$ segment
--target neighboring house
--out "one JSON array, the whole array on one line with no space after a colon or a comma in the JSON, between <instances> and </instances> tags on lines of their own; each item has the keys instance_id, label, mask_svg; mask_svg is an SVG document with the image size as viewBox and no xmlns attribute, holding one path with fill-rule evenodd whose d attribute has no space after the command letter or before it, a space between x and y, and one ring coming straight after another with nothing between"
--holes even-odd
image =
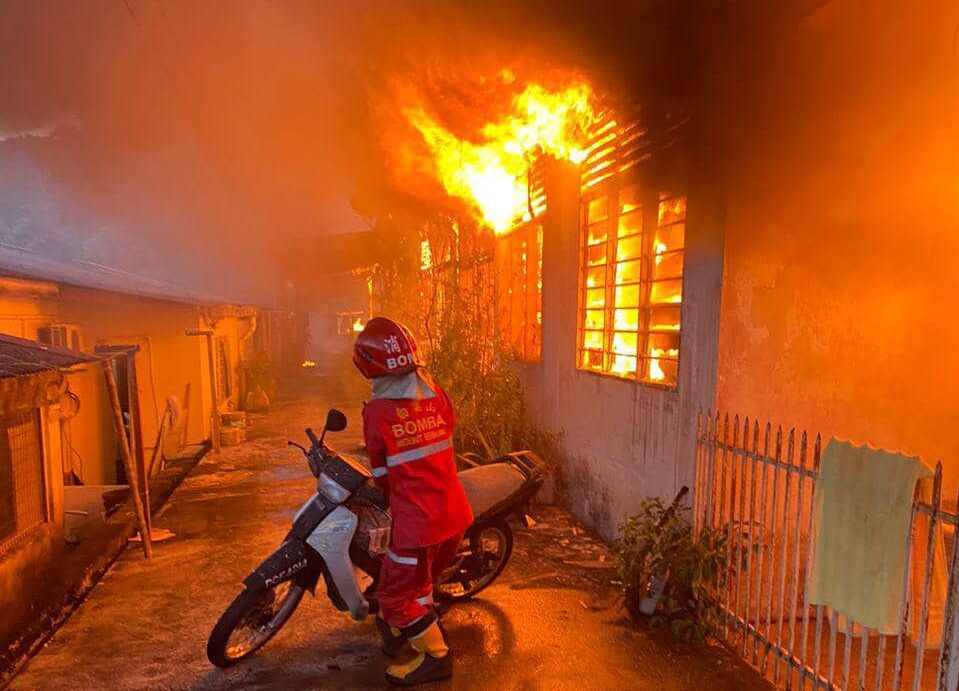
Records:
<instances>
[{"instance_id":1,"label":"neighboring house","mask_svg":"<svg viewBox=\"0 0 959 691\"><path fill-rule=\"evenodd\" d=\"M573 511L607 538L615 537L618 525L648 494L671 498L683 484L694 486L697 419L701 411L722 411L919 455L930 464L943 460L946 497L954 499L959 479L959 358L959 329L956 325L959 206L957 161L959 102L942 97L959 87L954 32L888 2L869 9L848 0L834 0L800 13L766 45L775 69L750 63L726 82L711 83L705 108L693 103L688 112L653 102L598 125L595 145L581 166L544 162L541 190L546 209L494 243L494 261L508 277L505 326L521 357L531 414L543 428L560 433L556 443ZM925 40L901 52L903 21Z\"/></svg>"},{"instance_id":2,"label":"neighboring house","mask_svg":"<svg viewBox=\"0 0 959 691\"><path fill-rule=\"evenodd\" d=\"M36 595L43 592L50 581L57 579L55 559L64 549L64 452L61 430L66 408L72 407L69 384L75 374L86 369L103 372L95 356L0 334L0 610L5 614L0 621L0 642L11 643L34 614Z\"/></svg>"},{"instance_id":3,"label":"neighboring house","mask_svg":"<svg viewBox=\"0 0 959 691\"><path fill-rule=\"evenodd\" d=\"M136 465L147 468L155 453L168 459L201 453L222 413L242 410L251 385L262 383L264 367L274 352L289 351L290 314L237 305L98 267L64 264L0 247L0 610L5 613L0 632L0 663L10 662L26 648L44 622L80 586L69 579L87 577L85 570L126 542L114 527L84 517L104 512L104 498L122 493L129 483L116 432L114 411L107 394L103 362L110 362L118 387L119 403ZM81 549L67 549L78 541Z\"/></svg>"},{"instance_id":4,"label":"neighboring house","mask_svg":"<svg viewBox=\"0 0 959 691\"><path fill-rule=\"evenodd\" d=\"M260 310L220 304L194 296L168 299L94 287L10 277L0 279L0 332L89 352L108 352L117 356L122 407L136 429L134 453L142 454L153 447L169 400L173 397L174 423L169 426L168 436L176 437L166 448L200 443L210 438L214 409L219 413L242 409L247 389L242 365L253 356ZM124 481L122 465L118 463L111 413L106 404L102 373L95 372L77 376L71 387L80 400L80 411L64 430L75 480L83 484L106 485ZM210 363L215 369L215 395L211 386ZM210 352L206 335L187 334L212 331Z\"/></svg>"}]
</instances>

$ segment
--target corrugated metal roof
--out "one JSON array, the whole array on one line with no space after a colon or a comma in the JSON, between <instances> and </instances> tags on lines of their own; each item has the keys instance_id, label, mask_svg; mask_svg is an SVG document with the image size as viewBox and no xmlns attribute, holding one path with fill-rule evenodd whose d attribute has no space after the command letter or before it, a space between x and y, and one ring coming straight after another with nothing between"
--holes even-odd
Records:
<instances>
[{"instance_id":1,"label":"corrugated metal roof","mask_svg":"<svg viewBox=\"0 0 959 691\"><path fill-rule=\"evenodd\" d=\"M102 358L80 352L7 335L0 334L0 379L15 377L71 367L80 364L95 362Z\"/></svg>"}]
</instances>

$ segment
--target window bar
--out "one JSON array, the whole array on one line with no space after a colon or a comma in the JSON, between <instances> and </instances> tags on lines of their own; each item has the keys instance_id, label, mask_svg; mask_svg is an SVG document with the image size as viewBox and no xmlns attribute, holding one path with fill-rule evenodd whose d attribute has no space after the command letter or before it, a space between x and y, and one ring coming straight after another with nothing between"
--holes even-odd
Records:
<instances>
[{"instance_id":1,"label":"window bar","mask_svg":"<svg viewBox=\"0 0 959 691\"><path fill-rule=\"evenodd\" d=\"M652 382L652 361L650 357L650 319L652 312L651 298L653 271L653 260L651 250L654 240L657 223L646 224L645 210L640 212L643 222L641 234L641 255L639 261L640 270L642 334L637 336L637 356L642 355L642 372L639 368L639 362L637 362L637 375L642 381ZM653 199L652 207L658 215L658 203ZM636 330L640 329L639 322Z\"/></svg>"},{"instance_id":2,"label":"window bar","mask_svg":"<svg viewBox=\"0 0 959 691\"><path fill-rule=\"evenodd\" d=\"M616 337L616 324L613 320L616 314L616 256L619 250L619 238L610 216L612 208L612 200L617 197L615 191L611 191L606 196L606 217L602 220L606 228L606 262L604 274L606 278L604 285L606 298L603 302L603 373L612 371L615 358L613 351L613 343Z\"/></svg>"}]
</instances>

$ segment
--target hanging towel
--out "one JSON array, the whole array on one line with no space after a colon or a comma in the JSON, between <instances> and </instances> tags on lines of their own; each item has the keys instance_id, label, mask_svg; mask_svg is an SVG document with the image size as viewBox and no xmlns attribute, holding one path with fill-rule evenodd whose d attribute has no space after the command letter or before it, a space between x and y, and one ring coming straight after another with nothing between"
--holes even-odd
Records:
<instances>
[{"instance_id":1,"label":"hanging towel","mask_svg":"<svg viewBox=\"0 0 959 691\"><path fill-rule=\"evenodd\" d=\"M910 527L911 509L917 481L931 474L918 457L910 457L831 439L823 453L813 506L814 557L807 590L807 602L825 605L845 615L853 621L887 635L898 634L900 626L900 608L905 576L907 535Z\"/></svg>"}]
</instances>

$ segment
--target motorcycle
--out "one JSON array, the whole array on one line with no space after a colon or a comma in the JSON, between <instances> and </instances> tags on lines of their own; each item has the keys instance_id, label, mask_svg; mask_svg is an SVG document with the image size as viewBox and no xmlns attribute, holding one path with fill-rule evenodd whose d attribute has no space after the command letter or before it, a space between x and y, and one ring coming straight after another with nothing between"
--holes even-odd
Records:
<instances>
[{"instance_id":1,"label":"motorcycle","mask_svg":"<svg viewBox=\"0 0 959 691\"><path fill-rule=\"evenodd\" d=\"M337 610L349 613L353 620L360 621L376 611L375 588L389 540L391 521L387 500L375 484L369 468L324 443L327 432L340 432L348 426L345 414L331 408L319 438L308 427L309 448L290 440L288 444L301 450L316 481L316 492L295 514L292 527L278 548L244 579L244 590L233 600L212 630L207 645L207 657L217 667L230 667L258 651L290 620L306 591L314 595L321 576L329 599ZM483 465L464 459L469 467L458 473L473 510L474 522L467 532L452 563L439 578L433 592L438 605L445 606L471 599L497 580L510 559L514 533L508 519L515 517L525 524L528 504L544 482L545 469L542 460L530 451L518 451ZM372 579L372 585L361 591L357 569Z\"/></svg>"}]
</instances>

